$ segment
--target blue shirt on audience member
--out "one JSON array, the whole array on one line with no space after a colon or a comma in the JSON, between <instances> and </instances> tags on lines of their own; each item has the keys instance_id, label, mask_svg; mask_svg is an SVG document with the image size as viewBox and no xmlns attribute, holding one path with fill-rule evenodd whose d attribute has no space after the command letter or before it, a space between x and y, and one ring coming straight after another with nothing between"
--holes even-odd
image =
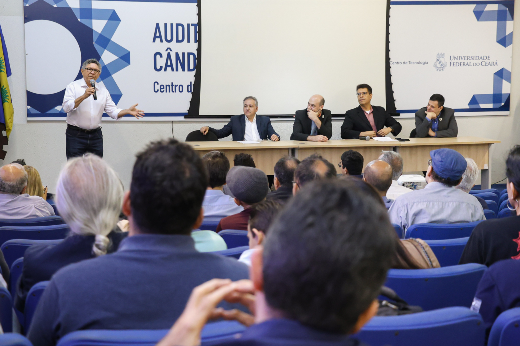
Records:
<instances>
[{"instance_id":1,"label":"blue shirt on audience member","mask_svg":"<svg viewBox=\"0 0 520 346\"><path fill-rule=\"evenodd\" d=\"M236 214L242 211L243 207L236 204L233 197L226 195L223 191L219 190L206 190L206 191L202 206L204 209L204 216L228 216Z\"/></svg>"}]
</instances>

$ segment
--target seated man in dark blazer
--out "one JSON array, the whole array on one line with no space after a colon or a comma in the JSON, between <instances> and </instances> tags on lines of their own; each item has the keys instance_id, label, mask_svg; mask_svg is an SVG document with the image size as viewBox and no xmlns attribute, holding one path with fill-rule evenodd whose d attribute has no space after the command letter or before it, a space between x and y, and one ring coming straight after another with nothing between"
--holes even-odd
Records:
<instances>
[{"instance_id":1,"label":"seated man in dark blazer","mask_svg":"<svg viewBox=\"0 0 520 346\"><path fill-rule=\"evenodd\" d=\"M244 99L243 108L244 114L233 116L230 119L229 123L219 130L206 126L202 127L200 130L202 134L206 135L210 131L214 133L219 139L226 137L232 133L233 141L259 141L265 139L270 139L273 141L279 141L280 137L274 130L271 124L269 117L256 114L258 110L258 102L256 98L252 96L249 96Z\"/></svg>"},{"instance_id":2,"label":"seated man in dark blazer","mask_svg":"<svg viewBox=\"0 0 520 346\"><path fill-rule=\"evenodd\" d=\"M388 114L383 107L375 106L371 106L372 92L372 88L367 84L361 84L356 87L359 106L346 112L345 119L341 127L341 139L357 139L361 136L365 136L374 137L379 136L383 137L391 132L395 137L399 134L402 128L401 124Z\"/></svg>"},{"instance_id":3,"label":"seated man in dark blazer","mask_svg":"<svg viewBox=\"0 0 520 346\"><path fill-rule=\"evenodd\" d=\"M309 100L307 109L296 111L294 124L293 127L293 132L290 138L292 140L323 142L328 141L332 135L332 130L331 113L329 110L323 109L325 101L322 95L314 95Z\"/></svg>"},{"instance_id":4,"label":"seated man in dark blazer","mask_svg":"<svg viewBox=\"0 0 520 346\"><path fill-rule=\"evenodd\" d=\"M445 101L444 97L439 94L433 94L430 98L427 107L423 107L415 113L416 135L417 138L432 137L457 137L458 133L458 129L453 109L449 108L443 106Z\"/></svg>"}]
</instances>

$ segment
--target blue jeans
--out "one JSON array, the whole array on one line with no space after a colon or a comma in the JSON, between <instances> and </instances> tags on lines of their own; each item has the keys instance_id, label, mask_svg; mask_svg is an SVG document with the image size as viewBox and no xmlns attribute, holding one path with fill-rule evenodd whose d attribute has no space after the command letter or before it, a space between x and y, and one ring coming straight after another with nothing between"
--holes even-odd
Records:
<instances>
[{"instance_id":1,"label":"blue jeans","mask_svg":"<svg viewBox=\"0 0 520 346\"><path fill-rule=\"evenodd\" d=\"M103 137L101 127L94 130L85 130L68 124L66 132L66 152L67 160L71 158L82 156L86 153L92 153L101 157L103 157Z\"/></svg>"}]
</instances>

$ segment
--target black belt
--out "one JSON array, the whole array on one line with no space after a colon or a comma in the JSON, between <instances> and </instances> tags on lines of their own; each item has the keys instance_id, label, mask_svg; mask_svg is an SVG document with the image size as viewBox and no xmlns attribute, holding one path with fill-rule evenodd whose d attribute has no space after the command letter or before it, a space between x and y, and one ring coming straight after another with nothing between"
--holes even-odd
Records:
<instances>
[{"instance_id":1,"label":"black belt","mask_svg":"<svg viewBox=\"0 0 520 346\"><path fill-rule=\"evenodd\" d=\"M99 127L95 129L84 129L73 125L67 124L67 129L69 129L85 133L90 134L88 133L93 133L98 131L101 130L101 127Z\"/></svg>"}]
</instances>

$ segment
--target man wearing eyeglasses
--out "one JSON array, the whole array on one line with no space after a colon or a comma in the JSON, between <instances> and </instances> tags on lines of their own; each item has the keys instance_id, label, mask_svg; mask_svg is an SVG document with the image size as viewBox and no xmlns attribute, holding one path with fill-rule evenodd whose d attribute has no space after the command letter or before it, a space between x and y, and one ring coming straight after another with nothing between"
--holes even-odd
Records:
<instances>
[{"instance_id":1,"label":"man wearing eyeglasses","mask_svg":"<svg viewBox=\"0 0 520 346\"><path fill-rule=\"evenodd\" d=\"M458 133L458 128L453 109L444 106L445 98L439 94L433 94L430 98L427 107L422 108L415 113L416 135L417 138L432 137L442 138L443 137L457 137Z\"/></svg>"},{"instance_id":2,"label":"man wearing eyeglasses","mask_svg":"<svg viewBox=\"0 0 520 346\"><path fill-rule=\"evenodd\" d=\"M95 59L88 59L82 64L81 71L83 78L75 81L69 84L66 89L62 106L63 111L67 113L66 148L66 153L67 159L84 155L86 153L90 152L103 158L103 138L100 126L103 112L105 112L112 118L117 120L125 115L129 114L138 119L144 117L144 112L136 108L136 104L127 109L123 109L117 108L108 91L102 82L95 82L95 87L91 85L91 81L95 81L99 78L101 71L101 64Z\"/></svg>"},{"instance_id":3,"label":"man wearing eyeglasses","mask_svg":"<svg viewBox=\"0 0 520 346\"><path fill-rule=\"evenodd\" d=\"M383 107L375 106L371 106L372 94L372 88L367 84L360 84L356 87L359 106L346 112L344 121L341 127L341 139L357 139L360 137L383 137L387 135L391 132L395 136L399 134L402 128L401 124L388 114Z\"/></svg>"}]
</instances>

